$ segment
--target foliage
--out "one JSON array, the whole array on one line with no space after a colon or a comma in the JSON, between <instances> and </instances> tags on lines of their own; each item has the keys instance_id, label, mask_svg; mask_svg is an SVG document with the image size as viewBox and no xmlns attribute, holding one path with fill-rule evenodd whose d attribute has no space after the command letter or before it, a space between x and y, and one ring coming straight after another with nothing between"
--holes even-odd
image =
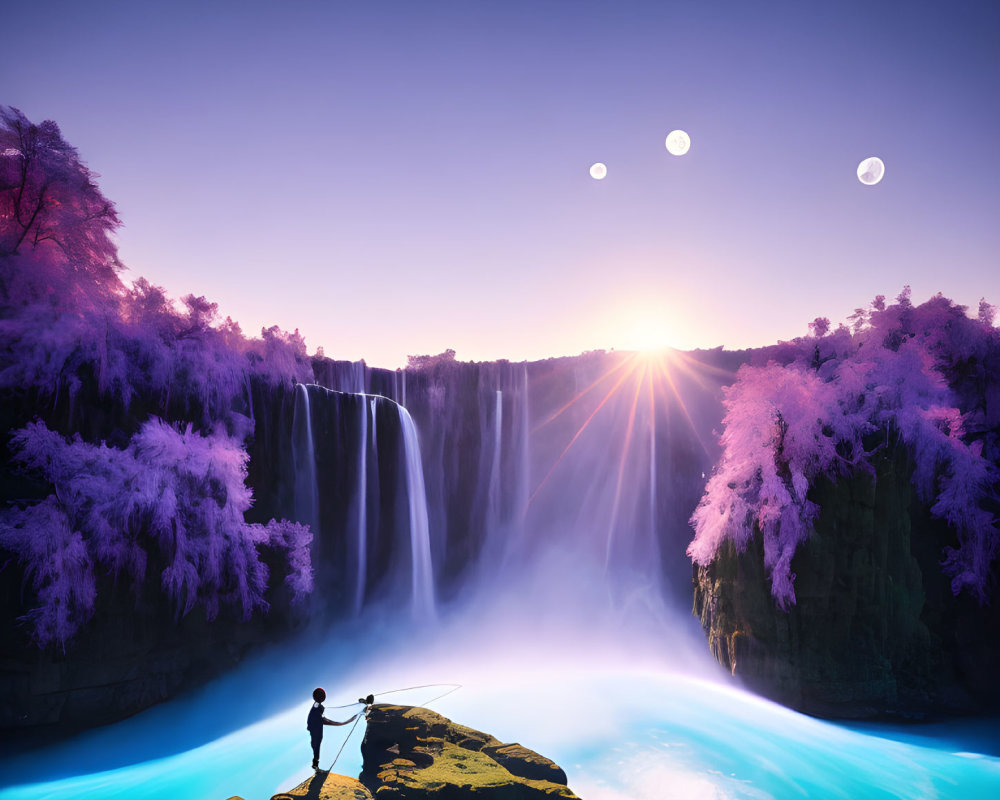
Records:
<instances>
[{"instance_id":1,"label":"foliage","mask_svg":"<svg viewBox=\"0 0 1000 800\"><path fill-rule=\"evenodd\" d=\"M34 389L43 399L65 389L75 396L88 374L96 376L100 393L117 399L127 408L135 396L157 399L160 413L166 416L197 414L206 426L230 413L233 401L246 391L253 376L270 385L313 380L303 338L275 327L263 329L259 339L248 339L230 318L219 324L217 305L194 295L184 297L179 308L162 290L139 277L130 288L122 284L116 271L121 268L111 233L121 224L113 205L97 190L94 174L82 164L75 149L64 142L54 122L33 125L16 109L0 107L0 355L0 389ZM182 409L171 414L171 402Z\"/></svg>"},{"instance_id":2,"label":"foliage","mask_svg":"<svg viewBox=\"0 0 1000 800\"><path fill-rule=\"evenodd\" d=\"M218 430L204 437L188 426L183 431L154 418L144 423L125 450L83 442L78 435L69 442L37 421L15 432L12 440L16 462L44 477L54 491L43 502L0 514L0 546L14 553L25 567L40 604L26 615L39 644L65 643L93 613L95 597L94 568L99 567L137 588L143 584L150 563L162 564L159 581L180 616L201 604L210 620L223 604L236 605L247 619L255 609L266 609L268 570L258 551L266 547L285 554L288 566L286 581L296 599L312 590L312 576L308 549L312 536L307 527L283 521L262 525L245 523L243 514L251 507L251 493L245 484L247 455L237 440Z\"/></svg>"},{"instance_id":3,"label":"foliage","mask_svg":"<svg viewBox=\"0 0 1000 800\"><path fill-rule=\"evenodd\" d=\"M52 643L64 643L95 612L96 586L91 555L80 533L72 530L68 519L55 496L50 496L40 503L26 509L12 509L0 515L0 546L14 553L25 567L26 578L37 596L38 606L29 610L23 619L30 624L35 640L42 646Z\"/></svg>"},{"instance_id":4,"label":"foliage","mask_svg":"<svg viewBox=\"0 0 1000 800\"><path fill-rule=\"evenodd\" d=\"M6 259L0 269L0 300L15 303L58 296L63 301L78 305L110 300L122 287L116 275L121 266L112 234L121 223L114 206L96 187L96 175L82 163L76 150L64 141L58 126L50 120L34 126L18 109L0 106L0 258L25 254L21 269L13 269Z\"/></svg>"},{"instance_id":5,"label":"foliage","mask_svg":"<svg viewBox=\"0 0 1000 800\"><path fill-rule=\"evenodd\" d=\"M408 361L408 368L415 370L429 370L442 365L451 364L455 362L456 351L449 348L443 352L435 355L410 355L407 357Z\"/></svg>"},{"instance_id":6,"label":"foliage","mask_svg":"<svg viewBox=\"0 0 1000 800\"><path fill-rule=\"evenodd\" d=\"M107 405L102 433L89 428L92 439L110 436L123 447L85 441L78 435L69 442L39 421L12 432L14 463L45 478L53 493L39 502L0 511L0 548L16 555L38 604L26 615L38 644L65 643L94 613L101 569L139 589L154 562L160 585L181 616L199 604L213 618L222 604L236 605L245 616L265 606L268 572L260 554L285 554L288 585L296 598L312 590L308 529L284 521L252 526L243 520L252 500L245 484L247 455L241 441L253 431L250 389L252 380L268 386L313 380L303 338L275 327L263 329L259 339L248 339L231 319L219 322L217 305L192 294L174 303L163 290L140 278L130 286L123 285L113 233L121 223L113 204L101 194L91 173L51 120L35 126L17 109L0 107L0 393L11 408L55 406L67 393L73 401L86 386L89 403ZM76 422L70 402L69 424Z\"/></svg>"},{"instance_id":7,"label":"foliage","mask_svg":"<svg viewBox=\"0 0 1000 800\"><path fill-rule=\"evenodd\" d=\"M833 479L857 469L872 470L868 458L889 441L900 440L913 454L913 484L934 515L947 521L957 534L958 546L945 549L943 565L955 593L966 590L985 603L991 565L999 547L995 518L985 507L996 496L998 451L996 398L1000 381L1000 339L983 302L978 320L969 319L965 309L938 295L919 307L912 306L908 288L888 307L880 295L868 309L856 309L850 329L843 325L831 333L821 319L810 325L815 335L765 349L754 364L743 366L725 396L723 455L691 520L696 533L687 552L698 565L711 563L724 539L731 539L741 551L758 531L763 538L765 563L771 577L772 596L782 608L796 601L791 561L798 546L808 537L819 508L808 497L809 488L821 474Z\"/></svg>"},{"instance_id":8,"label":"foliage","mask_svg":"<svg viewBox=\"0 0 1000 800\"><path fill-rule=\"evenodd\" d=\"M153 401L162 415L195 415L197 423L208 424L231 415L234 401L247 392L252 377L271 385L312 381L312 373L304 342L298 333L288 334L275 327L263 330L261 339L247 340L232 319L216 325L217 305L192 295L184 297L182 310L175 307L164 291L140 278L123 292L116 306L68 311L43 302L21 306L0 321L0 389L32 389L43 399L65 389L75 396L88 375L95 375L100 393L121 402L127 408L137 395Z\"/></svg>"}]
</instances>

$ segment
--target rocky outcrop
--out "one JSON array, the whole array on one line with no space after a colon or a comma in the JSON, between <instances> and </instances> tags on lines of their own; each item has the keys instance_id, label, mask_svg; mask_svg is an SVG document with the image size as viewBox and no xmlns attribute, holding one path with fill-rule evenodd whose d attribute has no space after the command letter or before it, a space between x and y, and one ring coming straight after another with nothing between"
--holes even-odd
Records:
<instances>
[{"instance_id":1,"label":"rocky outcrop","mask_svg":"<svg viewBox=\"0 0 1000 800\"><path fill-rule=\"evenodd\" d=\"M568 787L565 772L549 759L517 743L505 744L489 734L463 726L425 708L379 704L370 708L366 733L362 743L363 769L359 780L338 774L320 771L290 791L274 795L270 800L292 800L297 797L315 800L526 800L572 799L577 797Z\"/></svg>"},{"instance_id":2,"label":"rocky outcrop","mask_svg":"<svg viewBox=\"0 0 1000 800\"><path fill-rule=\"evenodd\" d=\"M911 467L903 450L889 448L875 458L875 476L863 473L814 486L809 496L823 508L811 537L797 552L792 562L797 603L784 613L772 600L759 537L740 555L728 544L710 566L696 569L694 611L705 629L713 655L748 687L782 703L815 715L848 718L911 717L937 713L969 713L1000 705L1000 696L993 676L1000 667L1000 619L996 608L982 607L966 596L954 597L940 567L941 549L951 542L951 532L916 500L910 484Z\"/></svg>"},{"instance_id":3,"label":"rocky outcrop","mask_svg":"<svg viewBox=\"0 0 1000 800\"><path fill-rule=\"evenodd\" d=\"M356 779L334 773L320 771L290 791L274 795L270 800L295 800L295 798L308 798L308 800L372 800L372 795L364 785Z\"/></svg>"},{"instance_id":4,"label":"rocky outcrop","mask_svg":"<svg viewBox=\"0 0 1000 800\"><path fill-rule=\"evenodd\" d=\"M537 798L576 798L568 787L565 772L554 762L519 744L505 744L488 734L457 724L438 714L423 708L377 704L370 710L367 731L362 744L363 768L360 780L377 800L407 800L413 798L439 798L443 800L463 800L477 798L496 800L533 800Z\"/></svg>"}]
</instances>

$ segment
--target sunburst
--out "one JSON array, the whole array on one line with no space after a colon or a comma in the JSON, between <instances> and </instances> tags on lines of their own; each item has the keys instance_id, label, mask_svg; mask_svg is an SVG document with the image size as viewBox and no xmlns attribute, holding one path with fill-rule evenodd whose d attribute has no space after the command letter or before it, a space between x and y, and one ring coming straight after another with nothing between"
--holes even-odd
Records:
<instances>
[{"instance_id":1,"label":"sunburst","mask_svg":"<svg viewBox=\"0 0 1000 800\"><path fill-rule=\"evenodd\" d=\"M649 429L650 481L652 485L654 473L657 402L672 401L680 411L686 424L706 454L710 454L711 448L701 435L678 385L678 380L692 381L703 390L731 380L729 371L706 364L677 350L658 348L628 353L621 361L603 373L534 428L533 433L545 428L596 390L606 387L600 400L574 432L529 497L524 512L531 506L587 429L615 397L621 393L629 399L629 414L618 464L611 516L612 530L615 524L628 462L637 435L637 419L641 408L649 415L643 430ZM609 534L609 551L613 536ZM641 403L644 393L647 402ZM651 517L656 514L651 508Z\"/></svg>"}]
</instances>

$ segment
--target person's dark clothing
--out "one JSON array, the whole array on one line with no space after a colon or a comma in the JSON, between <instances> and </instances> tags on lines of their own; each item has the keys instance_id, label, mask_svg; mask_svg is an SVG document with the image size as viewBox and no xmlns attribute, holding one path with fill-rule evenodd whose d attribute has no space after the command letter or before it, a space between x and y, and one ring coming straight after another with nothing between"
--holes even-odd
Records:
<instances>
[{"instance_id":1,"label":"person's dark clothing","mask_svg":"<svg viewBox=\"0 0 1000 800\"><path fill-rule=\"evenodd\" d=\"M307 729L310 733L312 746L314 755L313 763L313 767L318 769L319 754L323 735L323 727L326 725L335 725L337 726L346 725L358 718L358 714L356 714L346 721L342 722L333 721L323 716L324 707L321 703L316 701L310 711L307 720Z\"/></svg>"},{"instance_id":2,"label":"person's dark clothing","mask_svg":"<svg viewBox=\"0 0 1000 800\"><path fill-rule=\"evenodd\" d=\"M323 716L324 706L318 702L314 704L309 713L307 721L307 729L310 733L311 737L311 742L314 756L313 765L315 768L318 764L321 744L323 736L323 728L324 724L332 724L332 722Z\"/></svg>"},{"instance_id":3,"label":"person's dark clothing","mask_svg":"<svg viewBox=\"0 0 1000 800\"><path fill-rule=\"evenodd\" d=\"M312 735L317 735L322 739L322 731L324 723L331 723L322 715L325 708L322 704L316 702L310 710L307 721L307 728Z\"/></svg>"}]
</instances>

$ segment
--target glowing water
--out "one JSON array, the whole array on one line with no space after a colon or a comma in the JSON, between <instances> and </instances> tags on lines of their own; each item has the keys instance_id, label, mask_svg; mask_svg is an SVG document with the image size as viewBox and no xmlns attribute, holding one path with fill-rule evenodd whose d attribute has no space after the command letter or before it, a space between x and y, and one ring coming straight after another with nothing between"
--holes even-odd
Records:
<instances>
[{"instance_id":1,"label":"glowing water","mask_svg":"<svg viewBox=\"0 0 1000 800\"><path fill-rule=\"evenodd\" d=\"M404 441L409 509L413 591L412 596L413 615L425 619L433 617L435 605L434 598L434 580L431 554L426 492L417 431L409 412L402 406L398 406Z\"/></svg>"},{"instance_id":2,"label":"glowing water","mask_svg":"<svg viewBox=\"0 0 1000 800\"><path fill-rule=\"evenodd\" d=\"M804 717L735 689L707 656L703 634L690 615L669 619L660 593L643 587L641 570L660 571L653 542L633 540L658 524L657 489L664 509L676 503L678 476L667 474L676 460L701 470L701 453L679 460L686 443L673 433L669 408L663 407L660 441L650 392L649 441L627 450L632 431L642 430L640 382L622 384L622 396L599 395L622 374L614 372L551 425L530 426L527 365L522 387L508 383L508 440L502 440L502 390L496 390L492 450L477 463L489 473L488 498L502 516L509 513L532 548L500 576L485 569L474 596L464 598L463 617L419 625L395 612L383 620L364 610L353 628L311 633L289 652L265 654L203 690L150 710L126 721L33 753L0 760L0 799L81 798L267 798L304 780L311 755L304 723L312 688L320 683L329 690L328 715L344 719L353 712L332 707L378 690L446 681L461 681L465 689L433 705L439 712L508 741L519 741L561 763L572 787L585 800L667 800L675 798L994 798L1000 796L1000 750L953 744L949 729L916 742L911 732L851 729ZM408 411L399 408L408 509L412 608L419 621L432 622L437 611L426 490L416 429ZM293 432L296 513L303 522L318 517L317 470L308 390L297 388ZM365 478L368 441L375 448L375 398L370 398L372 429L346 457L361 468L361 501L377 484ZM532 404L541 422L561 407L566 398L532 383ZM336 771L354 775L360 770L360 727L345 749ZM358 566L372 559L365 540L364 502L358 502L356 525ZM322 761L328 765L349 727L328 730ZM612 574L620 591L609 605L604 570L612 555L624 562ZM359 371L344 388L366 389L364 371ZM427 693L392 696L396 702L421 703ZM356 606L364 591L364 570L358 570ZM406 372L401 372L399 397L406 403ZM529 490L540 488L527 521ZM622 413L595 417L602 406Z\"/></svg>"},{"instance_id":3,"label":"glowing water","mask_svg":"<svg viewBox=\"0 0 1000 800\"><path fill-rule=\"evenodd\" d=\"M613 638L518 645L510 638L491 647L470 645L470 630L451 630L437 639L342 642L336 652L299 651L298 658L261 660L191 696L36 754L0 761L0 800L29 800L57 797L218 800L237 793L248 800L263 800L306 779L310 754L305 722L312 685L322 681L329 691L328 715L344 720L356 710L332 708L368 692L442 681L459 681L465 687L432 705L439 713L508 741L518 741L556 760L567 772L570 787L585 800L706 800L783 798L995 798L1000 787L1000 757L973 753L938 738L916 743L885 729L873 735L800 715L723 684L664 670ZM363 721L350 738L335 771L358 775ZM329 764L350 728L328 728L323 747L323 764ZM431 698L437 691L415 690L385 699L415 705ZM366 655L346 668L348 656ZM275 695L285 698L276 711Z\"/></svg>"}]
</instances>

